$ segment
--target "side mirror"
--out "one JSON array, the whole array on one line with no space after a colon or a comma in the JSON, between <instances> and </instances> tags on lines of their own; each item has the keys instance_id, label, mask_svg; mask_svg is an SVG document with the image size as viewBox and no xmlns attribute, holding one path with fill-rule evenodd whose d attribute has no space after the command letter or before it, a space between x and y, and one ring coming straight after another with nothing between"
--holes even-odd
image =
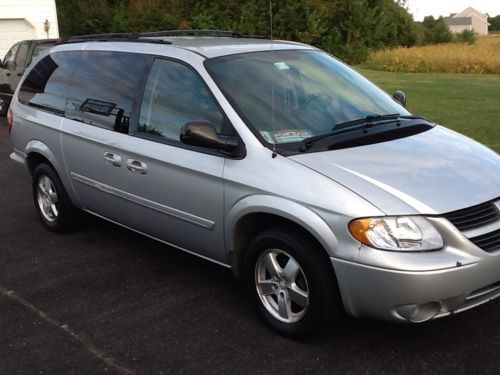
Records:
<instances>
[{"instance_id":1,"label":"side mirror","mask_svg":"<svg viewBox=\"0 0 500 375\"><path fill-rule=\"evenodd\" d=\"M227 151L233 151L238 145L238 140L236 137L228 135L222 135L216 132L214 125L210 121L202 120L195 120L185 124L181 130L180 139L184 144L213 149Z\"/></svg>"},{"instance_id":2,"label":"side mirror","mask_svg":"<svg viewBox=\"0 0 500 375\"><path fill-rule=\"evenodd\" d=\"M402 91L397 91L393 93L392 98L397 102L403 106L406 107L406 96L404 92Z\"/></svg>"}]
</instances>

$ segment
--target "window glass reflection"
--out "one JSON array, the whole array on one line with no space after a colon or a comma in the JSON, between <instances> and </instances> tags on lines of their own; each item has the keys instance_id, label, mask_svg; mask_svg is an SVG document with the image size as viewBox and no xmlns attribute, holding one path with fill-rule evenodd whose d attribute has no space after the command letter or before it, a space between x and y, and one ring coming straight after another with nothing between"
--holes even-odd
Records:
<instances>
[{"instance_id":1,"label":"window glass reflection","mask_svg":"<svg viewBox=\"0 0 500 375\"><path fill-rule=\"evenodd\" d=\"M185 123L195 120L207 120L213 123L217 131L221 131L223 124L223 116L217 106L200 77L185 65L173 61L157 59L154 64L147 83L141 108L139 122L139 132L179 142L180 131Z\"/></svg>"},{"instance_id":2,"label":"window glass reflection","mask_svg":"<svg viewBox=\"0 0 500 375\"><path fill-rule=\"evenodd\" d=\"M79 52L58 52L53 54L48 55L38 62L28 74L21 87L19 94L19 99L21 103L59 114L64 114L68 84L78 57Z\"/></svg>"},{"instance_id":3,"label":"window glass reflection","mask_svg":"<svg viewBox=\"0 0 500 375\"><path fill-rule=\"evenodd\" d=\"M139 90L148 59L147 56L132 53L99 51L85 51L75 70L69 92L68 103L65 117L88 124L94 125L121 132L128 132L130 120L132 113L134 100Z\"/></svg>"}]
</instances>

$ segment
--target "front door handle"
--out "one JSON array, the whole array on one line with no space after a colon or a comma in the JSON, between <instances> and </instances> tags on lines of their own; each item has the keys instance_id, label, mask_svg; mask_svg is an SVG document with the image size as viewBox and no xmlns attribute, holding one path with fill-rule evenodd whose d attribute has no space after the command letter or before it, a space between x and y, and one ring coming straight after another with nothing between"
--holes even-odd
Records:
<instances>
[{"instance_id":1,"label":"front door handle","mask_svg":"<svg viewBox=\"0 0 500 375\"><path fill-rule=\"evenodd\" d=\"M133 172L139 173L142 174L146 174L147 172L147 164L137 160L129 159L127 162L127 169Z\"/></svg>"},{"instance_id":2,"label":"front door handle","mask_svg":"<svg viewBox=\"0 0 500 375\"><path fill-rule=\"evenodd\" d=\"M119 167L121 166L121 162L122 160L121 156L113 154L114 153L108 152L106 152L105 151L104 156L105 161L110 163L114 166Z\"/></svg>"}]
</instances>

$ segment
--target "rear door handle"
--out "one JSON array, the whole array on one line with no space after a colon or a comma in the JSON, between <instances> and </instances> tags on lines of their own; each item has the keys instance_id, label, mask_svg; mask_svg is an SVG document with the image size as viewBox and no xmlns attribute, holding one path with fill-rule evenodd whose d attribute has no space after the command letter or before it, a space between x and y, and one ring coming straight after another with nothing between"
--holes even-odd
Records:
<instances>
[{"instance_id":1,"label":"rear door handle","mask_svg":"<svg viewBox=\"0 0 500 375\"><path fill-rule=\"evenodd\" d=\"M108 152L106 152L105 151L104 156L105 161L110 163L114 166L119 167L121 166L121 162L122 160L121 156L113 154L114 153Z\"/></svg>"},{"instance_id":2,"label":"rear door handle","mask_svg":"<svg viewBox=\"0 0 500 375\"><path fill-rule=\"evenodd\" d=\"M147 164L137 160L129 159L127 162L127 169L133 172L142 174L146 174L148 169Z\"/></svg>"}]
</instances>

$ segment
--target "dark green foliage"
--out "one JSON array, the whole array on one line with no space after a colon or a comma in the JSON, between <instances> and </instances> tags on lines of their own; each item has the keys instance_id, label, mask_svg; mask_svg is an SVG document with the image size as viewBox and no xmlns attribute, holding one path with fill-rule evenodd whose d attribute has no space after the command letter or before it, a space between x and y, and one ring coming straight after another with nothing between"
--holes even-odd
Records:
<instances>
[{"instance_id":1,"label":"dark green foliage","mask_svg":"<svg viewBox=\"0 0 500 375\"><path fill-rule=\"evenodd\" d=\"M463 30L463 31L455 35L454 36L454 41L462 43L474 44L476 40L476 35L474 31L467 30Z\"/></svg>"},{"instance_id":2,"label":"dark green foliage","mask_svg":"<svg viewBox=\"0 0 500 375\"><path fill-rule=\"evenodd\" d=\"M424 28L424 44L430 44L447 43L452 41L453 36L446 25L443 16L436 19L432 16L428 16L423 19L422 25Z\"/></svg>"},{"instance_id":3,"label":"dark green foliage","mask_svg":"<svg viewBox=\"0 0 500 375\"><path fill-rule=\"evenodd\" d=\"M494 17L488 17L488 22L490 23L489 30L492 31L500 31L500 15L498 15Z\"/></svg>"},{"instance_id":4,"label":"dark green foliage","mask_svg":"<svg viewBox=\"0 0 500 375\"><path fill-rule=\"evenodd\" d=\"M176 29L213 29L236 30L252 34L271 36L277 39L293 40L318 46L351 63L358 63L366 59L369 50L400 45L409 46L418 44L448 42L452 39L442 19L429 19L421 24L415 23L405 7L405 1L379 0L197 0L56 0L58 10L60 33L64 36L94 33L148 31ZM272 31L270 19L271 8L273 17Z\"/></svg>"}]
</instances>

